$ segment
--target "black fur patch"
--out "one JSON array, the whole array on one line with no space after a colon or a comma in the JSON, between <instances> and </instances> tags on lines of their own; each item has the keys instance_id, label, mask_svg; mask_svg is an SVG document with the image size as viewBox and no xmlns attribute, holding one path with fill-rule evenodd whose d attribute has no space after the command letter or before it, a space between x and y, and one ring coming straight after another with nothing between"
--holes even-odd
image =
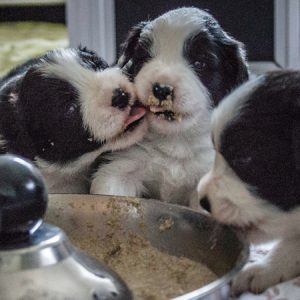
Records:
<instances>
[{"instance_id":1,"label":"black fur patch","mask_svg":"<svg viewBox=\"0 0 300 300\"><path fill-rule=\"evenodd\" d=\"M147 39L142 39L140 36L143 29L149 22L141 22L133 27L129 33L125 42L121 46L121 55L122 53L121 61L118 62L121 69L122 67L124 72L132 81L142 67L151 57L148 50L151 46L152 41Z\"/></svg>"},{"instance_id":2,"label":"black fur patch","mask_svg":"<svg viewBox=\"0 0 300 300\"><path fill-rule=\"evenodd\" d=\"M240 52L242 48L241 44L233 39L226 36L218 24L214 19L208 19L206 23L208 31L202 31L196 35L193 35L185 42L183 50L183 55L190 64L201 81L207 88L211 95L215 107L223 97L240 84L248 79L248 70L245 62L242 57Z\"/></svg>"},{"instance_id":3,"label":"black fur patch","mask_svg":"<svg viewBox=\"0 0 300 300\"><path fill-rule=\"evenodd\" d=\"M101 71L109 67L108 64L93 51L86 48L87 47L82 47L80 46L77 50L80 59L79 62L85 67L91 69L95 71Z\"/></svg>"},{"instance_id":4,"label":"black fur patch","mask_svg":"<svg viewBox=\"0 0 300 300\"><path fill-rule=\"evenodd\" d=\"M5 147L2 148L0 154L4 151L20 155L32 160L38 156L50 162L54 162L63 163L71 161L86 153L99 148L103 143L95 142L88 130L84 128L76 89L69 82L56 78L51 78L43 76L37 71L37 65L44 62L53 63L55 58L50 51L42 57L30 60L24 64L14 69L1 79L0 84L0 135L5 139ZM84 67L96 71L101 71L108 67L107 63L96 55L94 52L84 48L72 49L80 64Z\"/></svg>"},{"instance_id":5,"label":"black fur patch","mask_svg":"<svg viewBox=\"0 0 300 300\"><path fill-rule=\"evenodd\" d=\"M294 156L296 167L296 168L300 173L300 118L296 118L298 119L294 121L292 128L292 143Z\"/></svg>"},{"instance_id":6,"label":"black fur patch","mask_svg":"<svg viewBox=\"0 0 300 300\"><path fill-rule=\"evenodd\" d=\"M220 151L230 166L243 181L250 186L250 191L267 200L278 207L284 210L289 210L299 205L300 201L299 136L300 104L300 72L292 72L282 71L268 74L259 87L250 94L248 99L242 109L238 118L234 118L223 131L221 137L221 147Z\"/></svg>"},{"instance_id":7,"label":"black fur patch","mask_svg":"<svg viewBox=\"0 0 300 300\"><path fill-rule=\"evenodd\" d=\"M20 89L19 100L17 104L18 111L22 117L22 124L30 136L36 150L38 156L51 162L58 162L62 163L77 158L85 153L92 151L102 146L91 139L91 135L84 127L80 110L80 106L76 89L69 83L60 79L46 77L42 75L37 71L31 69L26 75L22 82L22 85Z\"/></svg>"}]
</instances>

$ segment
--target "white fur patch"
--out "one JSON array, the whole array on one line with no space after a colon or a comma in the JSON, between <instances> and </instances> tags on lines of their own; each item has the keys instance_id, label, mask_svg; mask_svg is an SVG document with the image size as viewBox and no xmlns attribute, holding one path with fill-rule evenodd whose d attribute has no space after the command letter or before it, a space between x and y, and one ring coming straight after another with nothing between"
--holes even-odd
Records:
<instances>
[{"instance_id":1,"label":"white fur patch","mask_svg":"<svg viewBox=\"0 0 300 300\"><path fill-rule=\"evenodd\" d=\"M132 83L124 76L119 68L115 67L96 72L92 70L87 69L80 64L77 52L72 49L63 49L52 52L51 55L52 61L43 60L38 66L38 70L44 74L44 76L58 78L67 81L75 88L78 93L82 116L84 125L93 136L94 140L101 142L105 141L105 144L98 149L94 151L84 154L74 161L62 164L56 163L50 163L37 157L35 159L45 178L50 192L53 193L67 192L86 193L89 191L88 182L88 169L93 161L104 152L116 151L128 147L142 139L148 128L146 120L142 120L138 126L133 130L124 132L124 124L130 114L131 106L135 100L135 92ZM112 99L114 90L121 89L130 95L129 104L126 108L122 109L112 106Z\"/></svg>"},{"instance_id":2,"label":"white fur patch","mask_svg":"<svg viewBox=\"0 0 300 300\"><path fill-rule=\"evenodd\" d=\"M211 213L214 218L220 222L230 225L234 225L243 228L254 225L255 229L254 231L247 232L248 238L254 242L258 242L271 239L284 237L286 238L290 235L300 234L300 207L288 212L284 212L262 199L260 199L249 192L250 187L248 187L240 180L221 155L217 152L214 164L213 169L200 180L198 187L198 201L190 204L194 209L202 209L199 205L199 199L205 196L208 198L211 206Z\"/></svg>"},{"instance_id":3,"label":"white fur patch","mask_svg":"<svg viewBox=\"0 0 300 300\"><path fill-rule=\"evenodd\" d=\"M94 177L91 188L91 193L102 194L113 194L131 196L141 196L145 195L168 202L187 205L190 198L195 196L197 182L202 175L209 170L213 159L214 153L210 137L210 129L211 107L209 93L182 55L184 43L189 36L202 29L203 17L206 13L196 9L186 8L188 9L175 10L163 15L147 25L142 31L141 38L149 38L152 42L149 51L152 57L142 68L135 78L134 83L139 101L147 106L149 98L152 94L153 84L167 85L174 88L173 110L183 115L182 121L168 121L149 112L147 118L149 125L149 132L144 139L135 146L110 157L113 162L101 166Z\"/></svg>"},{"instance_id":4,"label":"white fur patch","mask_svg":"<svg viewBox=\"0 0 300 300\"><path fill-rule=\"evenodd\" d=\"M152 129L160 134L166 134L190 131L194 127L205 132L209 129L211 105L208 91L196 75L194 71L182 55L183 47L186 39L204 29L204 21L203 17L207 13L195 8L181 8L183 9L170 11L156 19L145 27L141 34L141 38L147 38L152 41L150 51L152 59L146 63L135 78L135 85L138 98L143 104L147 105L148 100L152 93L153 84L157 83L170 86L174 88L173 110L177 113L183 115L181 122L171 122L158 118L153 114L148 115L149 124Z\"/></svg>"},{"instance_id":5,"label":"white fur patch","mask_svg":"<svg viewBox=\"0 0 300 300\"><path fill-rule=\"evenodd\" d=\"M101 141L113 138L122 133L124 129L124 123L128 116L130 111L130 106L122 110L112 106L112 98L114 90L120 88L131 95L131 102L134 101L135 95L132 84L128 80L121 72L119 68L108 68L103 71L97 72L85 68L79 64L76 52L71 49L60 51L58 50L53 53L54 59L58 63L53 63L43 62L38 69L47 76L51 76L65 80L75 87L79 94L79 100L81 104L81 110L84 124L94 136L96 140Z\"/></svg>"},{"instance_id":6,"label":"white fur patch","mask_svg":"<svg viewBox=\"0 0 300 300\"><path fill-rule=\"evenodd\" d=\"M288 280L297 276L300 275L300 240L298 235L296 238L279 240L279 242L272 250L262 262L248 264L234 280L232 286L232 294L238 295L246 291L249 291L256 294L261 293L267 288Z\"/></svg>"},{"instance_id":7,"label":"white fur patch","mask_svg":"<svg viewBox=\"0 0 300 300\"><path fill-rule=\"evenodd\" d=\"M56 163L51 163L36 156L35 160L45 179L49 193L89 193L89 184L90 184L88 176L89 168L92 162L103 153L112 151L112 152L124 149L130 146L137 141L141 140L148 128L146 122L142 121L138 128L132 132L122 134L119 138L108 141L100 148L91 152L84 154L74 161L62 164Z\"/></svg>"},{"instance_id":8,"label":"white fur patch","mask_svg":"<svg viewBox=\"0 0 300 300\"><path fill-rule=\"evenodd\" d=\"M167 63L182 61L182 49L183 43L192 33L195 34L205 29L205 21L204 17L209 14L196 8L182 8L178 10L173 10L159 17L144 28L150 30L148 34L153 42L151 51L154 56L159 58ZM147 37L147 30L145 34Z\"/></svg>"},{"instance_id":9,"label":"white fur patch","mask_svg":"<svg viewBox=\"0 0 300 300\"><path fill-rule=\"evenodd\" d=\"M279 244L272 250L263 262L252 264L248 264L234 281L232 287L232 294L238 295L246 291L257 293L263 292L266 288L292 278L300 274L300 206L288 212L283 211L270 204L264 200L254 196L250 193L247 186L239 179L220 154L217 153L213 169L201 179L198 188L198 200L194 199L191 204L192 208L199 209L199 199L205 196L208 198L211 208L211 215L219 222L239 227L244 230L243 235L254 243L261 243L276 239L280 240Z\"/></svg>"}]
</instances>

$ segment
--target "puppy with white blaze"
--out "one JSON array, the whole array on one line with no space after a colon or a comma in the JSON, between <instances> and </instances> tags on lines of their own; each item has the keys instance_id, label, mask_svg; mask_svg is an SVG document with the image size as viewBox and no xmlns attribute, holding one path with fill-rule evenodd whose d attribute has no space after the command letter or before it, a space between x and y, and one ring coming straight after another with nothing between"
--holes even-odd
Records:
<instances>
[{"instance_id":1,"label":"puppy with white blaze","mask_svg":"<svg viewBox=\"0 0 300 300\"><path fill-rule=\"evenodd\" d=\"M89 192L89 176L90 168L96 157L104 152L118 150L125 148L140 140L147 130L147 123L143 118L146 109L134 107L135 95L132 83L124 76L118 67L109 68L106 62L100 58L92 51L82 48L77 49L63 49L52 51L39 58L31 60L13 70L0 80L0 153L13 153L34 161L44 176L49 192L62 193L80 193Z\"/></svg>"},{"instance_id":2,"label":"puppy with white blaze","mask_svg":"<svg viewBox=\"0 0 300 300\"><path fill-rule=\"evenodd\" d=\"M200 178L211 166L214 154L210 136L210 122L212 107L218 103L223 96L248 78L248 72L243 49L241 44L226 34L215 19L209 14L196 8L180 8L166 13L152 21L143 22L134 27L123 45L119 64L127 74L134 82L137 96L142 106L148 109L147 118L149 125L149 131L143 141L127 150L106 157L106 164L101 166L94 176L91 188L92 193L150 197L173 203L188 205L188 198L196 194L196 186Z\"/></svg>"},{"instance_id":3,"label":"puppy with white blaze","mask_svg":"<svg viewBox=\"0 0 300 300\"><path fill-rule=\"evenodd\" d=\"M218 221L235 227L253 243L260 243L270 240L279 240L278 244L274 247L263 262L249 264L235 280L232 287L234 293L239 294L248 290L255 293L263 292L267 288L278 283L292 278L300 274L300 72L292 71L278 71L268 73L246 83L236 90L222 101L213 114L212 122L213 126L212 137L215 146L216 154L213 168L201 180L198 186L200 205ZM199 208L199 200L190 205L195 208Z\"/></svg>"}]
</instances>

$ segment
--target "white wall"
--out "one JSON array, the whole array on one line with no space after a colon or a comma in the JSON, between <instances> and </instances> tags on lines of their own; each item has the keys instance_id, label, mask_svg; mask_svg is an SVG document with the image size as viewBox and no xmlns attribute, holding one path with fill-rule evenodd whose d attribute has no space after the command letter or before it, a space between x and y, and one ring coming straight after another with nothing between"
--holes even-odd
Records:
<instances>
[{"instance_id":1,"label":"white wall","mask_svg":"<svg viewBox=\"0 0 300 300\"><path fill-rule=\"evenodd\" d=\"M70 46L76 47L80 44L89 48L97 52L102 57L111 64L115 61L116 55L115 23L114 0L67 0L66 5L67 3L66 11L67 23L69 34Z\"/></svg>"}]
</instances>

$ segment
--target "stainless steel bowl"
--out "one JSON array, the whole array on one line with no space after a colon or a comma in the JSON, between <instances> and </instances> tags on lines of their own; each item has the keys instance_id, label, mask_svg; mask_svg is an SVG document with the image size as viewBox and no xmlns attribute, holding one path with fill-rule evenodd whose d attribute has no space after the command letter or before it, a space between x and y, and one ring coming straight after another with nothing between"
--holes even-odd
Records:
<instances>
[{"instance_id":1,"label":"stainless steel bowl","mask_svg":"<svg viewBox=\"0 0 300 300\"><path fill-rule=\"evenodd\" d=\"M45 221L53 224L62 228L71 240L76 236L89 240L101 239L111 230L110 221L111 218L120 225L116 226L114 234L120 239L125 239L124 231L139 235L149 241L151 245L166 253L180 257L184 256L192 260L206 264L219 278L215 281L203 287L175 298L177 300L207 299L212 300L228 299L229 284L232 279L241 269L247 261L249 254L249 244L229 228L218 224L208 217L184 207L172 205L154 200L122 197L112 197L93 195L49 195L49 202ZM166 230L160 230L166 219L171 219L174 223ZM84 251L90 254L87 247Z\"/></svg>"}]
</instances>

